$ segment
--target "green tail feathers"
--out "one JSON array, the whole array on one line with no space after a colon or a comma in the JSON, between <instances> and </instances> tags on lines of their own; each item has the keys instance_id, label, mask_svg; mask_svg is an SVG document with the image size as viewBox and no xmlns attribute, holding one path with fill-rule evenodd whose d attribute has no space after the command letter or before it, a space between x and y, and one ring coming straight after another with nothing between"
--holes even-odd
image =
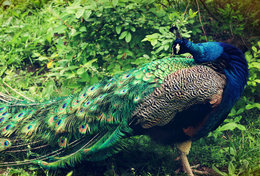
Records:
<instances>
[{"instance_id":1,"label":"green tail feathers","mask_svg":"<svg viewBox=\"0 0 260 176\"><path fill-rule=\"evenodd\" d=\"M19 161L11 156L8 162L0 162L0 166L30 164L30 163L39 164L44 167L49 168L63 167L68 165L71 166L83 159L92 160L99 160L107 157L118 151L120 143L125 136L131 134L132 130L129 125L133 113L145 97L152 93L154 89L162 83L166 76L173 72L183 68L190 67L194 65L193 59L178 58L166 58L145 65L137 69L126 72L121 75L117 75L110 79L102 81L94 85L84 88L80 93L39 103L31 104L27 102L11 103L0 103L0 152L5 154L16 153L23 155ZM31 151L35 155L28 156Z\"/></svg>"}]
</instances>

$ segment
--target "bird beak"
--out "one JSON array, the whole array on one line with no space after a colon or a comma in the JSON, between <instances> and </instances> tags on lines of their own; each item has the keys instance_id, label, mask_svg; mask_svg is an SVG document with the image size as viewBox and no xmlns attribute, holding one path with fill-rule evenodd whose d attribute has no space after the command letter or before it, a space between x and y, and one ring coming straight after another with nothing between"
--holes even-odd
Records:
<instances>
[{"instance_id":1,"label":"bird beak","mask_svg":"<svg viewBox=\"0 0 260 176\"><path fill-rule=\"evenodd\" d=\"M175 48L176 48L176 54L178 54L180 50L180 45L178 43Z\"/></svg>"}]
</instances>

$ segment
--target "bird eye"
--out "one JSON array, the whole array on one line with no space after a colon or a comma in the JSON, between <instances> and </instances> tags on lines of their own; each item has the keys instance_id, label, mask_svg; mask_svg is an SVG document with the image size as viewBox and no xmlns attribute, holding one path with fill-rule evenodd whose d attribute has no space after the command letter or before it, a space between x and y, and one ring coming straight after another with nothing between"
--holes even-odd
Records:
<instances>
[{"instance_id":1,"label":"bird eye","mask_svg":"<svg viewBox=\"0 0 260 176\"><path fill-rule=\"evenodd\" d=\"M176 54L178 54L180 50L180 45L178 43L175 48L176 48Z\"/></svg>"}]
</instances>

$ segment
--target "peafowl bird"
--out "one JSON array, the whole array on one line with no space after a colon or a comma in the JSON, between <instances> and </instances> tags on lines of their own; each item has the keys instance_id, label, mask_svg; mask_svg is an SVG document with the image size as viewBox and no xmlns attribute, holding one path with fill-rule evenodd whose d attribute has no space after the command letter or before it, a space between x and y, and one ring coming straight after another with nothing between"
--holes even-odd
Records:
<instances>
[{"instance_id":1,"label":"peafowl bird","mask_svg":"<svg viewBox=\"0 0 260 176\"><path fill-rule=\"evenodd\" d=\"M32 103L24 101L13 101L0 103L0 149L1 155L10 155L7 161L0 161L0 167L30 164L35 164L48 169L54 169L60 167L73 166L83 160L95 161L104 159L119 151L122 139L137 135L148 135L154 140L160 143L169 145L176 144L179 150L184 170L188 175L193 175L192 171L187 158L192 141L199 139L218 127L227 116L232 107L242 94L248 75L248 67L243 53L237 48L228 44L216 42L211 42L195 44L188 40L181 38L174 41L172 50L175 55L186 53L192 54L194 58L173 57L157 60L137 68L85 88L79 93L65 97L61 97L38 103ZM24 159L17 160L15 154L24 155ZM29 151L35 154L26 156Z\"/></svg>"}]
</instances>

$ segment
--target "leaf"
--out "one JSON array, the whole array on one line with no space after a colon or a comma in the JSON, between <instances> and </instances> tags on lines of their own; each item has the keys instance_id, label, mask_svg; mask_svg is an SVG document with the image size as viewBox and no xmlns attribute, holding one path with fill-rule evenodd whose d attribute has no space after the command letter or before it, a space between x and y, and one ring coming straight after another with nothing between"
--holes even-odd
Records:
<instances>
[{"instance_id":1,"label":"leaf","mask_svg":"<svg viewBox=\"0 0 260 176\"><path fill-rule=\"evenodd\" d=\"M80 75L84 73L85 71L85 69L84 68L80 68L77 70L77 74Z\"/></svg>"},{"instance_id":2,"label":"leaf","mask_svg":"<svg viewBox=\"0 0 260 176\"><path fill-rule=\"evenodd\" d=\"M254 46L253 45L252 50L255 52L257 52L257 48Z\"/></svg>"},{"instance_id":3,"label":"leaf","mask_svg":"<svg viewBox=\"0 0 260 176\"><path fill-rule=\"evenodd\" d=\"M243 113L245 109L244 108L240 108L237 112L236 114L238 115L239 114Z\"/></svg>"},{"instance_id":4,"label":"leaf","mask_svg":"<svg viewBox=\"0 0 260 176\"><path fill-rule=\"evenodd\" d=\"M155 46L157 44L158 40L157 39L153 39L150 41L152 46Z\"/></svg>"},{"instance_id":5,"label":"leaf","mask_svg":"<svg viewBox=\"0 0 260 176\"><path fill-rule=\"evenodd\" d=\"M260 69L260 62L253 62L250 64L249 65L250 69L252 67L259 69Z\"/></svg>"},{"instance_id":6,"label":"leaf","mask_svg":"<svg viewBox=\"0 0 260 176\"><path fill-rule=\"evenodd\" d=\"M90 10L85 10L84 14L83 15L84 20L90 19L89 18L92 13L92 11Z\"/></svg>"},{"instance_id":7,"label":"leaf","mask_svg":"<svg viewBox=\"0 0 260 176\"><path fill-rule=\"evenodd\" d=\"M83 26L79 29L80 32L84 32L88 30L85 28L87 27Z\"/></svg>"},{"instance_id":8,"label":"leaf","mask_svg":"<svg viewBox=\"0 0 260 176\"><path fill-rule=\"evenodd\" d=\"M130 25L130 29L133 33L134 32L136 31L135 27L131 26Z\"/></svg>"},{"instance_id":9,"label":"leaf","mask_svg":"<svg viewBox=\"0 0 260 176\"><path fill-rule=\"evenodd\" d=\"M97 61L97 59L93 59L89 61L82 66L88 68L91 66L92 66L93 63Z\"/></svg>"},{"instance_id":10,"label":"leaf","mask_svg":"<svg viewBox=\"0 0 260 176\"><path fill-rule=\"evenodd\" d=\"M3 8L5 6L9 6L13 3L11 1L7 0L3 2L2 4Z\"/></svg>"},{"instance_id":11,"label":"leaf","mask_svg":"<svg viewBox=\"0 0 260 176\"><path fill-rule=\"evenodd\" d=\"M230 122L218 128L217 131L224 131L231 130L232 131L236 128L237 128L242 131L246 130L246 128L242 125L238 124L234 122Z\"/></svg>"},{"instance_id":12,"label":"leaf","mask_svg":"<svg viewBox=\"0 0 260 176\"><path fill-rule=\"evenodd\" d=\"M254 80L256 83L260 83L260 79L256 79Z\"/></svg>"},{"instance_id":13,"label":"leaf","mask_svg":"<svg viewBox=\"0 0 260 176\"><path fill-rule=\"evenodd\" d=\"M128 44L131 40L131 34L132 33L128 32L125 38L125 40Z\"/></svg>"},{"instance_id":14,"label":"leaf","mask_svg":"<svg viewBox=\"0 0 260 176\"><path fill-rule=\"evenodd\" d=\"M118 3L118 0L112 0L112 3L115 8Z\"/></svg>"},{"instance_id":15,"label":"leaf","mask_svg":"<svg viewBox=\"0 0 260 176\"><path fill-rule=\"evenodd\" d=\"M169 45L164 45L164 49L166 52L169 48Z\"/></svg>"},{"instance_id":16,"label":"leaf","mask_svg":"<svg viewBox=\"0 0 260 176\"><path fill-rule=\"evenodd\" d=\"M65 33L66 27L67 26L61 25L59 26L58 27L54 29L54 33L56 33L60 34Z\"/></svg>"},{"instance_id":17,"label":"leaf","mask_svg":"<svg viewBox=\"0 0 260 176\"><path fill-rule=\"evenodd\" d=\"M234 175L235 173L235 168L232 162L230 162L228 166L228 168L229 174Z\"/></svg>"},{"instance_id":18,"label":"leaf","mask_svg":"<svg viewBox=\"0 0 260 176\"><path fill-rule=\"evenodd\" d=\"M90 80L90 77L88 73L86 72L83 73L78 77L82 78L78 81L82 82L86 82Z\"/></svg>"},{"instance_id":19,"label":"leaf","mask_svg":"<svg viewBox=\"0 0 260 176\"><path fill-rule=\"evenodd\" d=\"M222 176L229 176L227 174L223 172L218 169L213 165L212 168L213 170Z\"/></svg>"},{"instance_id":20,"label":"leaf","mask_svg":"<svg viewBox=\"0 0 260 176\"><path fill-rule=\"evenodd\" d=\"M35 60L43 61L48 60L49 60L49 58L44 56L40 56L40 57Z\"/></svg>"},{"instance_id":21,"label":"leaf","mask_svg":"<svg viewBox=\"0 0 260 176\"><path fill-rule=\"evenodd\" d=\"M77 10L76 15L75 13L76 18L81 18L83 16L85 9L83 8L81 8Z\"/></svg>"},{"instance_id":22,"label":"leaf","mask_svg":"<svg viewBox=\"0 0 260 176\"><path fill-rule=\"evenodd\" d=\"M72 29L71 30L70 35L72 36L76 36L78 34L76 30L74 28Z\"/></svg>"},{"instance_id":23,"label":"leaf","mask_svg":"<svg viewBox=\"0 0 260 176\"><path fill-rule=\"evenodd\" d=\"M255 103L251 104L246 105L245 109L246 108L248 110L254 108L256 108L260 109L260 103Z\"/></svg>"},{"instance_id":24,"label":"leaf","mask_svg":"<svg viewBox=\"0 0 260 176\"><path fill-rule=\"evenodd\" d=\"M122 33L121 32L122 27L120 26L116 26L116 33L118 34Z\"/></svg>"},{"instance_id":25,"label":"leaf","mask_svg":"<svg viewBox=\"0 0 260 176\"><path fill-rule=\"evenodd\" d=\"M123 31L119 37L120 40L126 37L126 36L128 32L126 31L124 31L124 33Z\"/></svg>"},{"instance_id":26,"label":"leaf","mask_svg":"<svg viewBox=\"0 0 260 176\"><path fill-rule=\"evenodd\" d=\"M73 172L74 171L70 171L67 175L66 173L66 176L72 176Z\"/></svg>"},{"instance_id":27,"label":"leaf","mask_svg":"<svg viewBox=\"0 0 260 176\"><path fill-rule=\"evenodd\" d=\"M239 124L237 124L237 128L242 131L245 131L246 129L247 128L243 125Z\"/></svg>"},{"instance_id":28,"label":"leaf","mask_svg":"<svg viewBox=\"0 0 260 176\"><path fill-rule=\"evenodd\" d=\"M189 9L189 16L192 16L193 14L193 13L192 9Z\"/></svg>"}]
</instances>

